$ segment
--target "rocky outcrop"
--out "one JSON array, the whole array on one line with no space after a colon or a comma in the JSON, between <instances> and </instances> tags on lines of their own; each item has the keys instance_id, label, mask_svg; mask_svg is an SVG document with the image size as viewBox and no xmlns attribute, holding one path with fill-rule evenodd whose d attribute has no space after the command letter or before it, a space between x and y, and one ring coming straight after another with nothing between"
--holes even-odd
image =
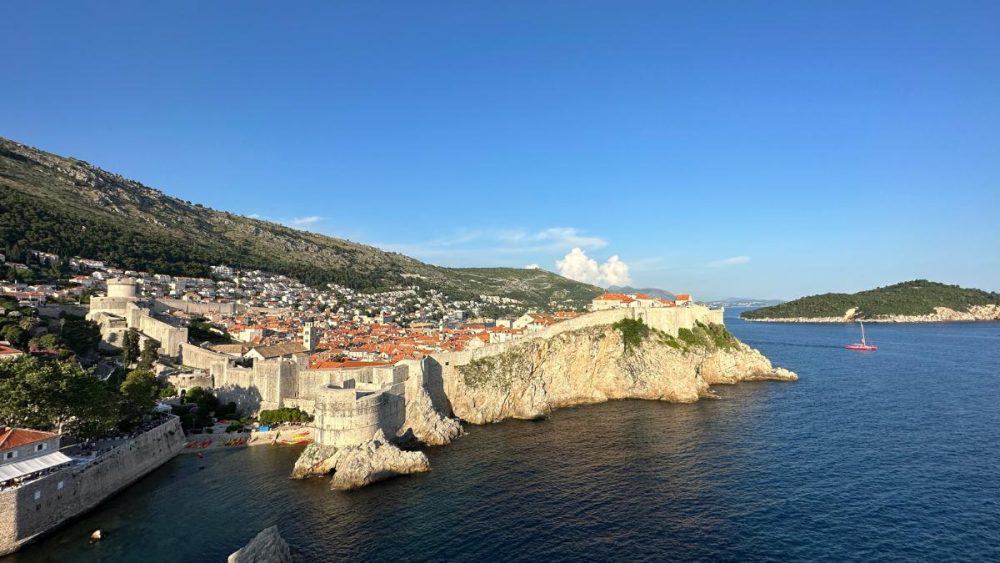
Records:
<instances>
[{"instance_id":1,"label":"rocky outcrop","mask_svg":"<svg viewBox=\"0 0 1000 563\"><path fill-rule=\"evenodd\" d=\"M739 347L708 354L699 367L699 373L706 383L710 385L721 384L733 384L743 381L766 380L774 380L793 381L798 379L796 374L784 368L774 368L769 360L757 350L741 344Z\"/></svg>"},{"instance_id":2,"label":"rocky outcrop","mask_svg":"<svg viewBox=\"0 0 1000 563\"><path fill-rule=\"evenodd\" d=\"M502 353L475 360L465 365L441 367L445 391L455 415L477 425L511 418L530 419L546 416L555 408L620 399L645 399L675 402L692 402L711 395L709 384L765 379L796 380L795 373L773 367L766 357L726 334L720 346L709 339L702 342L691 343L669 337L662 333L652 333L637 345L626 347L622 334L610 325L567 332L549 339L533 339L509 348Z\"/></svg>"},{"instance_id":3,"label":"rocky outcrop","mask_svg":"<svg viewBox=\"0 0 1000 563\"><path fill-rule=\"evenodd\" d=\"M406 387L406 417L403 427L405 431L410 433L414 439L424 444L433 446L444 445L449 443L463 434L461 423L457 420L443 415L436 409L423 381L420 364L414 361Z\"/></svg>"},{"instance_id":4,"label":"rocky outcrop","mask_svg":"<svg viewBox=\"0 0 1000 563\"><path fill-rule=\"evenodd\" d=\"M422 452L401 450L386 439L381 429L371 441L364 445L342 448L331 483L331 488L337 490L349 490L363 487L372 483L399 475L430 471L430 465L426 455Z\"/></svg>"},{"instance_id":5,"label":"rocky outcrop","mask_svg":"<svg viewBox=\"0 0 1000 563\"><path fill-rule=\"evenodd\" d=\"M870 317L858 316L856 308L848 309L843 317L800 317L778 318L749 318L745 320L760 322L813 323L834 323L855 322L859 320L871 323L925 323L960 322L1000 321L1000 305L977 305L971 307L966 311L958 311L945 307L934 307L935 313L924 315L885 315Z\"/></svg>"},{"instance_id":6,"label":"rocky outcrop","mask_svg":"<svg viewBox=\"0 0 1000 563\"><path fill-rule=\"evenodd\" d=\"M299 479L316 476L324 476L332 474L331 488L338 490L349 490L358 488L399 475L430 471L429 461L423 452L415 451L403 451L386 438L385 434L379 430L371 441L359 445L338 448L314 443L307 446L293 468L292 478Z\"/></svg>"},{"instance_id":7,"label":"rocky outcrop","mask_svg":"<svg viewBox=\"0 0 1000 563\"><path fill-rule=\"evenodd\" d=\"M263 530L245 546L232 554L228 558L228 563L291 563L291 555L289 546L281 536L276 525Z\"/></svg>"},{"instance_id":8,"label":"rocky outcrop","mask_svg":"<svg viewBox=\"0 0 1000 563\"><path fill-rule=\"evenodd\" d=\"M324 445L314 442L309 444L300 455L295 464L292 471L291 478L296 479L302 479L314 476L327 475L333 472L339 459L338 448Z\"/></svg>"}]
</instances>

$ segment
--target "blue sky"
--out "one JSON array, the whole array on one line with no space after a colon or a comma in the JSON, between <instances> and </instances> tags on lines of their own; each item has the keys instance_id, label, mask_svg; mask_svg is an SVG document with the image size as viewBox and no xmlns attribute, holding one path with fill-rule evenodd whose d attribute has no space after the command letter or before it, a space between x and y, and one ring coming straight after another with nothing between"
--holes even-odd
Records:
<instances>
[{"instance_id":1,"label":"blue sky","mask_svg":"<svg viewBox=\"0 0 1000 563\"><path fill-rule=\"evenodd\" d=\"M187 200L396 250L441 265L536 265L598 282L621 280L714 298L736 295L779 299L826 291L852 291L919 277L1000 291L1000 2L721 1L717 2L167 2L47 2L11 3L0 23L0 42L5 52L0 104L0 134L53 152L81 158Z\"/></svg>"}]
</instances>

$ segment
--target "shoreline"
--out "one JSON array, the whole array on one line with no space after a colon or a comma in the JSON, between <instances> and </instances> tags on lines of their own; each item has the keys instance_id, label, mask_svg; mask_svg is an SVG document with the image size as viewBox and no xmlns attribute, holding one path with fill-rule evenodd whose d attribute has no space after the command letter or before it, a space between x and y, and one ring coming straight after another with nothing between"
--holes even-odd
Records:
<instances>
[{"instance_id":1,"label":"shoreline","mask_svg":"<svg viewBox=\"0 0 1000 563\"><path fill-rule=\"evenodd\" d=\"M858 319L847 319L835 317L801 318L770 318L756 319L740 317L740 320L748 322L771 323L781 323L790 324L794 323L805 324L852 324L860 321L875 324L930 324L993 323L1000 322L1000 319L948 319L913 317Z\"/></svg>"}]
</instances>

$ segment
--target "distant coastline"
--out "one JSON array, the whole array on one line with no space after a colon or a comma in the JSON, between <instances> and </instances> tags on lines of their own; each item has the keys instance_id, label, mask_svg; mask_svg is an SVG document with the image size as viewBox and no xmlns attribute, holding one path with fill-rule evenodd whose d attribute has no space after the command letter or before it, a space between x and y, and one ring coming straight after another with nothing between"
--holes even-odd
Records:
<instances>
[{"instance_id":1,"label":"distant coastline","mask_svg":"<svg viewBox=\"0 0 1000 563\"><path fill-rule=\"evenodd\" d=\"M829 323L863 321L878 323L916 323L994 321L1000 320L1000 294L924 280L915 280L851 294L830 293L805 297L785 303L742 312L740 316L745 320L775 322L800 322Z\"/></svg>"},{"instance_id":2,"label":"distant coastline","mask_svg":"<svg viewBox=\"0 0 1000 563\"><path fill-rule=\"evenodd\" d=\"M962 312L944 307L935 308L936 313L925 315L886 315L867 318L850 315L837 317L800 317L756 318L744 317L743 320L754 322L809 323L852 323L860 321L872 323L943 323L966 322L1000 322L1000 306L992 305L971 307L969 311Z\"/></svg>"}]
</instances>

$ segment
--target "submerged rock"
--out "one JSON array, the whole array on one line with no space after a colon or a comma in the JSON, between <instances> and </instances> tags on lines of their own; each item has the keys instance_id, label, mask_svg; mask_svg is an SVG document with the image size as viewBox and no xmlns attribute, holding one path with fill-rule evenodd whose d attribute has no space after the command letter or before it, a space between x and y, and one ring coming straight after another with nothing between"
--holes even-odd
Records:
<instances>
[{"instance_id":1,"label":"submerged rock","mask_svg":"<svg viewBox=\"0 0 1000 563\"><path fill-rule=\"evenodd\" d=\"M272 526L259 532L247 545L228 556L228 563L291 563L291 555L289 546L281 536L276 525Z\"/></svg>"},{"instance_id":2,"label":"submerged rock","mask_svg":"<svg viewBox=\"0 0 1000 563\"><path fill-rule=\"evenodd\" d=\"M399 475L430 471L429 461L423 452L413 452L401 450L387 440L383 432L380 429L373 439L364 445L342 448L331 483L331 488L337 490L349 490L358 488Z\"/></svg>"}]
</instances>

